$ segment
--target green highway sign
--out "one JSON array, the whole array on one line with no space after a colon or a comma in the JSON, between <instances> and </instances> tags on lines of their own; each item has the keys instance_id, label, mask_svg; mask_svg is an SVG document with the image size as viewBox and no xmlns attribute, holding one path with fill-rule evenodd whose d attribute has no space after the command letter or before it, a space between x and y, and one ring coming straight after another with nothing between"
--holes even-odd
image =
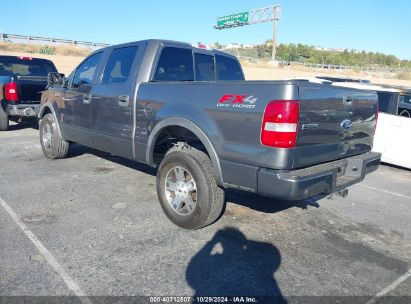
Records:
<instances>
[{"instance_id":1,"label":"green highway sign","mask_svg":"<svg viewBox=\"0 0 411 304\"><path fill-rule=\"evenodd\" d=\"M219 17L217 20L217 24L216 28L233 27L240 25L248 24L249 20L249 12L242 12L240 13L235 14Z\"/></svg>"}]
</instances>

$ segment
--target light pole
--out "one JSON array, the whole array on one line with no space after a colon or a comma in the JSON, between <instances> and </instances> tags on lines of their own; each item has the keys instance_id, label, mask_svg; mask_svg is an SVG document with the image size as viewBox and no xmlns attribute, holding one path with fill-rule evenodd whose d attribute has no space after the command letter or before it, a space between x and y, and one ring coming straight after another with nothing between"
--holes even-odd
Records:
<instances>
[{"instance_id":1,"label":"light pole","mask_svg":"<svg viewBox=\"0 0 411 304\"><path fill-rule=\"evenodd\" d=\"M273 35L273 43L272 56L271 60L274 61L275 61L276 54L277 40L277 31L279 16L279 11L280 7L277 5L273 7L274 26Z\"/></svg>"}]
</instances>

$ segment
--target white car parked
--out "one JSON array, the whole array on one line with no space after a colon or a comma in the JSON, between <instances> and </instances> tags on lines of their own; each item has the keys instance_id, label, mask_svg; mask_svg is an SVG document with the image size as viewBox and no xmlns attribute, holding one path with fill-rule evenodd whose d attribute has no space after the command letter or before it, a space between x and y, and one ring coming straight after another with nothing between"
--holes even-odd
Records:
<instances>
[{"instance_id":1,"label":"white car parked","mask_svg":"<svg viewBox=\"0 0 411 304\"><path fill-rule=\"evenodd\" d=\"M381 161L403 167L411 169L411 143L410 139L411 129L411 119L406 117L393 115L391 114L380 112L379 114L376 132L374 139L374 146L373 151L382 153Z\"/></svg>"}]
</instances>

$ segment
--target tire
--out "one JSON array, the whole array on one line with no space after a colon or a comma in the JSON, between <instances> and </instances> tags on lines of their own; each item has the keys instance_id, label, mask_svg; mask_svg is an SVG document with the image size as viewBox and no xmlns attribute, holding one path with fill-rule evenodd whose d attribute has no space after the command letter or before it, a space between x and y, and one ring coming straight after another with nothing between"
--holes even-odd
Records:
<instances>
[{"instance_id":1,"label":"tire","mask_svg":"<svg viewBox=\"0 0 411 304\"><path fill-rule=\"evenodd\" d=\"M40 120L39 125L40 137L40 141L43 153L47 158L52 159L58 159L65 158L68 152L69 146L69 142L65 141L61 136L54 116L51 114L47 114L42 118Z\"/></svg>"},{"instance_id":2,"label":"tire","mask_svg":"<svg viewBox=\"0 0 411 304\"><path fill-rule=\"evenodd\" d=\"M409 112L406 110L402 110L399 115L400 116L404 117L411 118L411 116L410 112Z\"/></svg>"},{"instance_id":3,"label":"tire","mask_svg":"<svg viewBox=\"0 0 411 304\"><path fill-rule=\"evenodd\" d=\"M157 192L160 203L163 210L169 219L178 226L187 229L199 229L209 225L216 221L222 213L224 206L224 190L217 185L212 164L208 156L203 152L185 144L178 144L167 152L160 165L157 172ZM180 187L175 188L173 185L178 184L177 174L181 177L182 171L184 178L180 178ZM173 189L177 191L169 191Z\"/></svg>"},{"instance_id":4,"label":"tire","mask_svg":"<svg viewBox=\"0 0 411 304\"><path fill-rule=\"evenodd\" d=\"M9 129L9 119L7 113L3 107L3 106L0 102L0 131L8 131Z\"/></svg>"}]
</instances>

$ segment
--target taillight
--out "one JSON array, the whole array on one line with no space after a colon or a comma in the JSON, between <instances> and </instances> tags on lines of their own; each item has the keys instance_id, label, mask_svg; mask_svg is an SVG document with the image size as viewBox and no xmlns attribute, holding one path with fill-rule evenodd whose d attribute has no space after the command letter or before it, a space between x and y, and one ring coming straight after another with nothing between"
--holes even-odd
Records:
<instances>
[{"instance_id":1,"label":"taillight","mask_svg":"<svg viewBox=\"0 0 411 304\"><path fill-rule=\"evenodd\" d=\"M8 101L18 101L19 96L18 94L18 90L17 83L15 82L10 82L5 84L5 99Z\"/></svg>"},{"instance_id":2,"label":"taillight","mask_svg":"<svg viewBox=\"0 0 411 304\"><path fill-rule=\"evenodd\" d=\"M279 100L269 102L266 107L265 110L262 123L261 136L261 143L266 146L282 148L295 148L298 128L299 112L299 101L293 100Z\"/></svg>"}]
</instances>

